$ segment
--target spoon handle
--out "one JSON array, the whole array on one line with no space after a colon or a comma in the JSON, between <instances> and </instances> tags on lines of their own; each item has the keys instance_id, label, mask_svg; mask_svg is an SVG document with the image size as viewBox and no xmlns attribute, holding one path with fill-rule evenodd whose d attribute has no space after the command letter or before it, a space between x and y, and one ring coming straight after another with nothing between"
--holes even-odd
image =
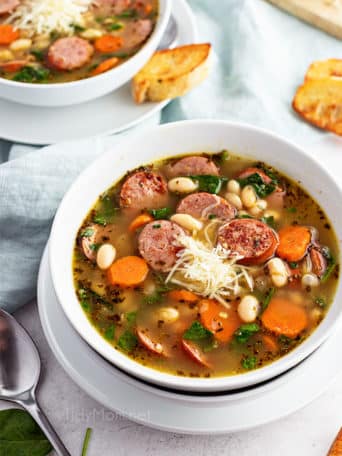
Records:
<instances>
[{"instance_id":1,"label":"spoon handle","mask_svg":"<svg viewBox=\"0 0 342 456\"><path fill-rule=\"evenodd\" d=\"M26 401L22 401L21 404L31 415L40 427L50 442L58 456L71 456L71 455L64 445L54 429L53 428L48 419L44 414L37 403L36 399Z\"/></svg>"}]
</instances>

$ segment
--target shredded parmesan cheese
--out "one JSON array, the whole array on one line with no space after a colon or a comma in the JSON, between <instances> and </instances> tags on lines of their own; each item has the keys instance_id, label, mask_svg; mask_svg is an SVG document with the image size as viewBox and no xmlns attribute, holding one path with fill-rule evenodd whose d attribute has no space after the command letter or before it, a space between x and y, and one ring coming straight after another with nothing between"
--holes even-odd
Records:
<instances>
[{"instance_id":1,"label":"shredded parmesan cheese","mask_svg":"<svg viewBox=\"0 0 342 456\"><path fill-rule=\"evenodd\" d=\"M93 0L22 0L21 3L9 17L6 22L10 23L18 29L25 30L29 36L45 34L49 34L55 32L65 35L71 35L74 31L73 25L83 25L83 15L88 9Z\"/></svg>"},{"instance_id":2,"label":"shredded parmesan cheese","mask_svg":"<svg viewBox=\"0 0 342 456\"><path fill-rule=\"evenodd\" d=\"M222 303L225 307L230 308L226 300L246 293L246 291L253 291L254 283L253 278L251 273L253 268L241 265L236 263L243 257L233 254L219 245L215 247L205 244L201 241L186 235L182 235L176 241L184 248L177 255L178 259L166 279L166 283L170 282L181 286L201 296L216 300Z\"/></svg>"}]
</instances>

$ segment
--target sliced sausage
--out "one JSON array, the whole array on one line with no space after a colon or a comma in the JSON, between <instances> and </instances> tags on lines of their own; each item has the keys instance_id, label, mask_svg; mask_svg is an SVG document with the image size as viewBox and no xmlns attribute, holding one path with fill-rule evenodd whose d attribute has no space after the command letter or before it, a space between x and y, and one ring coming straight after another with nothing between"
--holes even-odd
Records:
<instances>
[{"instance_id":1,"label":"sliced sausage","mask_svg":"<svg viewBox=\"0 0 342 456\"><path fill-rule=\"evenodd\" d=\"M138 246L140 253L153 270L165 272L170 271L177 259L176 253L181 250L181 246L177 242L177 237L185 233L180 226L173 222L165 220L159 220L150 223L145 226L139 235Z\"/></svg>"},{"instance_id":2,"label":"sliced sausage","mask_svg":"<svg viewBox=\"0 0 342 456\"><path fill-rule=\"evenodd\" d=\"M122 49L127 50L135 48L144 43L150 35L153 29L153 22L149 19L140 19L135 21L127 23L123 29L122 33L120 35L123 39L123 45Z\"/></svg>"},{"instance_id":3,"label":"sliced sausage","mask_svg":"<svg viewBox=\"0 0 342 456\"><path fill-rule=\"evenodd\" d=\"M184 351L192 360L205 367L210 369L212 367L208 361L205 356L196 345L192 342L182 339L182 347Z\"/></svg>"},{"instance_id":4,"label":"sliced sausage","mask_svg":"<svg viewBox=\"0 0 342 456\"><path fill-rule=\"evenodd\" d=\"M94 52L93 46L86 40L75 36L58 39L50 46L47 57L51 66L62 71L74 70L82 67L90 60Z\"/></svg>"},{"instance_id":5,"label":"sliced sausage","mask_svg":"<svg viewBox=\"0 0 342 456\"><path fill-rule=\"evenodd\" d=\"M259 264L264 262L273 256L278 246L279 242L277 233L267 225L260 221L255 219L235 219L219 228L218 233L218 243L224 248L243 257L239 262L245 264Z\"/></svg>"},{"instance_id":6,"label":"sliced sausage","mask_svg":"<svg viewBox=\"0 0 342 456\"><path fill-rule=\"evenodd\" d=\"M18 0L1 0L0 3L0 15L8 14L13 12L20 4L20 1Z\"/></svg>"},{"instance_id":7,"label":"sliced sausage","mask_svg":"<svg viewBox=\"0 0 342 456\"><path fill-rule=\"evenodd\" d=\"M84 229L82 229L79 240L80 240L80 245L85 256L91 261L95 262L97 254L96 247L99 244L101 244L107 240L110 233L112 229L110 226L103 226L96 224L90 224Z\"/></svg>"},{"instance_id":8,"label":"sliced sausage","mask_svg":"<svg viewBox=\"0 0 342 456\"><path fill-rule=\"evenodd\" d=\"M226 200L221 197L220 196L204 192L200 192L189 195L183 199L182 199L177 208L176 212L188 214L196 218L209 219L212 215L220 219L230 220L234 218L237 212L235 207Z\"/></svg>"},{"instance_id":9,"label":"sliced sausage","mask_svg":"<svg viewBox=\"0 0 342 456\"><path fill-rule=\"evenodd\" d=\"M212 175L219 176L219 170L215 163L210 159L206 157L200 156L191 156L189 157L185 157L172 164L166 165L166 171L168 178L183 176L196 175Z\"/></svg>"},{"instance_id":10,"label":"sliced sausage","mask_svg":"<svg viewBox=\"0 0 342 456\"><path fill-rule=\"evenodd\" d=\"M320 278L323 276L327 268L327 261L326 259L318 247L313 247L310 251L310 253L309 253L312 265L312 272L318 276Z\"/></svg>"},{"instance_id":11,"label":"sliced sausage","mask_svg":"<svg viewBox=\"0 0 342 456\"><path fill-rule=\"evenodd\" d=\"M140 210L151 208L157 208L164 207L167 202L167 197L168 193L167 184L164 178L159 174L153 172L141 171L142 172L137 172L128 177L121 188L120 197L120 204L121 208L130 208Z\"/></svg>"},{"instance_id":12,"label":"sliced sausage","mask_svg":"<svg viewBox=\"0 0 342 456\"><path fill-rule=\"evenodd\" d=\"M101 13L107 15L111 14L111 13L115 15L123 13L123 12L131 7L132 0L94 0L93 3L93 8L96 10L100 10Z\"/></svg>"},{"instance_id":13,"label":"sliced sausage","mask_svg":"<svg viewBox=\"0 0 342 456\"><path fill-rule=\"evenodd\" d=\"M140 329L142 328L137 328L136 332L139 340L142 345L149 351L154 354L160 355L167 356L166 352L162 344L153 340L147 333L146 330Z\"/></svg>"},{"instance_id":14,"label":"sliced sausage","mask_svg":"<svg viewBox=\"0 0 342 456\"><path fill-rule=\"evenodd\" d=\"M268 184L272 182L272 179L261 169L254 167L249 167L240 173L237 177L239 179L245 179L249 177L254 174L258 174L260 176L264 183Z\"/></svg>"}]
</instances>

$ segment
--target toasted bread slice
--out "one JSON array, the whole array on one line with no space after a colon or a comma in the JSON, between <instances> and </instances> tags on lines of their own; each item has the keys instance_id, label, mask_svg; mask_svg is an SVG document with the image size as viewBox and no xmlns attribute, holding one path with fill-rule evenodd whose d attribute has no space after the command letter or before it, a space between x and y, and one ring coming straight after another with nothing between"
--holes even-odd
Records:
<instances>
[{"instance_id":1,"label":"toasted bread slice","mask_svg":"<svg viewBox=\"0 0 342 456\"><path fill-rule=\"evenodd\" d=\"M341 456L342 454L342 428L341 428L336 438L331 447L327 456Z\"/></svg>"},{"instance_id":2,"label":"toasted bread slice","mask_svg":"<svg viewBox=\"0 0 342 456\"><path fill-rule=\"evenodd\" d=\"M335 78L342 78L342 59L329 59L324 61L317 61L311 64L306 74L305 78L306 82L308 80L326 78L330 77Z\"/></svg>"},{"instance_id":3,"label":"toasted bread slice","mask_svg":"<svg viewBox=\"0 0 342 456\"><path fill-rule=\"evenodd\" d=\"M296 112L309 122L320 128L328 130L342 136L342 78L324 78L306 81L298 90L293 101L293 107Z\"/></svg>"},{"instance_id":4,"label":"toasted bread slice","mask_svg":"<svg viewBox=\"0 0 342 456\"><path fill-rule=\"evenodd\" d=\"M207 77L209 68L209 59L211 48L211 44L195 44L191 45L187 45L172 49L157 51L141 71L134 77L132 87L133 97L137 104L146 101L160 102L164 100L178 97L183 95L198 85Z\"/></svg>"}]
</instances>

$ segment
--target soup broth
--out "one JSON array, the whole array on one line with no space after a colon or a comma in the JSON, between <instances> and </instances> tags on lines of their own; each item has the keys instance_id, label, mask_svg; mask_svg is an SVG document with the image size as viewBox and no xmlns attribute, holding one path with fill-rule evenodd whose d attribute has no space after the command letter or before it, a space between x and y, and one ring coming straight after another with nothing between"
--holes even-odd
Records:
<instances>
[{"instance_id":1,"label":"soup broth","mask_svg":"<svg viewBox=\"0 0 342 456\"><path fill-rule=\"evenodd\" d=\"M75 288L80 304L94 327L111 345L139 363L158 370L181 376L208 377L235 375L266 365L284 356L304 341L315 329L325 316L334 297L338 276L338 244L332 227L323 210L300 185L266 165L224 151L213 156L204 154L172 158L145 166L129 173L100 197L85 219L75 241L73 269Z\"/></svg>"}]
</instances>

